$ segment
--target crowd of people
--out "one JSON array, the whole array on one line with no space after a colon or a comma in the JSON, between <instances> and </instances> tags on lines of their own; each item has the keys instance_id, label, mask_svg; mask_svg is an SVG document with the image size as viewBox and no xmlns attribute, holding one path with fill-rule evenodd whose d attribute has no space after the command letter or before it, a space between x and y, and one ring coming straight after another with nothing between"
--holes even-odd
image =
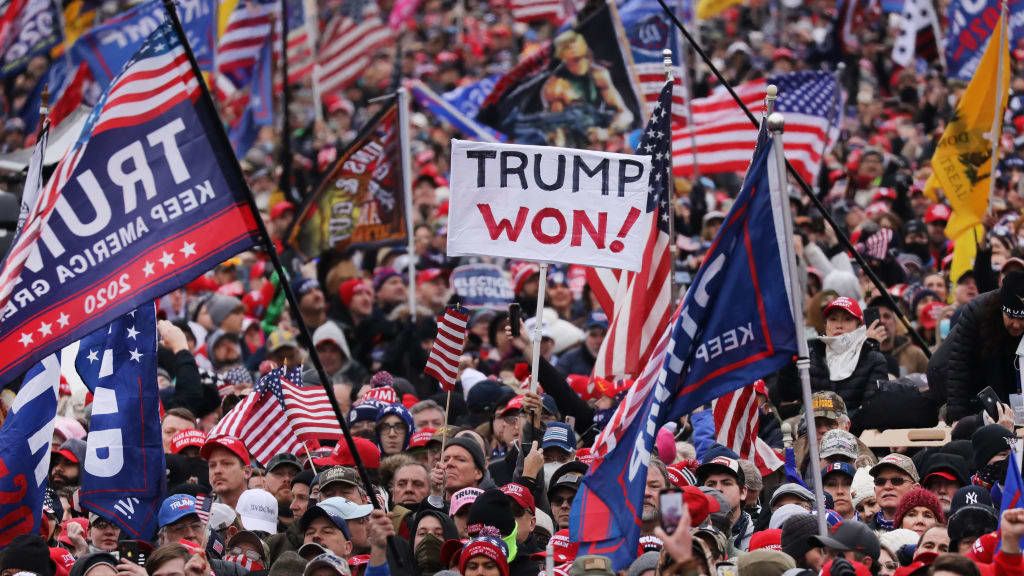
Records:
<instances>
[{"instance_id":1,"label":"crowd of people","mask_svg":"<svg viewBox=\"0 0 1024 576\"><path fill-rule=\"evenodd\" d=\"M950 278L953 243L943 233L952 215L948 202L924 194L932 154L964 85L947 79L938 60L902 69L889 56L900 25L875 3L866 7L838 50L837 9L833 2L769 3L753 0L700 23L703 45L731 83L794 70L838 68L846 99L839 140L827 152L815 188L840 228L835 231L795 188L791 196L810 350L812 405L803 405L796 365L766 376L757 388L761 439L780 453L792 448L793 466L767 471L717 442L713 411L704 408L659 430L642 503L642 534L632 565L617 571L606 556L579 553L569 534L575 496L592 460L591 447L630 384L589 378L609 324L578 267L553 267L542 287L537 264L492 259L446 257L450 143L457 130L417 108L412 116L414 242L411 253L399 245L326 254L305 263L289 250L286 236L302 201L374 113L396 77L421 80L440 93L504 72L553 39L559 29L550 21L516 22L506 2L424 0L395 47L379 50L353 87L324 97L321 121L309 86L294 86L288 134L266 127L240 163L269 229L291 265L290 278L278 277L260 250L243 253L158 301L162 440L167 464L167 489L152 538L131 538L111 519L83 509L77 500L91 405L82 390L62 389L39 534L19 535L0 552L0 574L95 576L304 575L535 576L551 564L555 574L803 576L1023 575L1024 509L1002 506L1007 469L1021 467L1013 452L1021 392L1018 351L1024 329L1024 162L1019 131L1024 129L1024 47L1012 50L1013 78L991 202L973 269ZM317 453L283 453L259 462L239 438L207 434L275 366L304 366L303 385L322 385L308 357L316 350L354 439L355 455L343 438ZM525 316L533 316L541 289L546 296L540 331L531 318L514 337L505 309L472 310L456 390L449 396L422 370L436 334L436 318L453 298L448 276L456 266L479 261L501 264ZM673 200L679 279L696 272L739 187L741 174L712 174L693 181L677 178ZM44 57L2 84L0 154L27 147L35 132L20 115L50 65ZM940 430L943 442L868 447L861 432L913 427ZM0 225L13 227L23 173L0 173ZM810 443L817 445L828 534L819 531ZM628 153L628 138L594 134L590 149ZM695 97L717 87L713 75L699 62L693 68ZM281 291L290 286L313 341L304 339ZM846 235L884 286L874 284L840 239ZM681 493L682 515L662 510L662 495ZM534 333L541 337L539 372L528 370ZM292 182L282 182L282 149L291 150ZM108 18L125 6L108 1L95 18ZM3 393L5 412L15 398L15 385ZM814 431L803 424L806 410L813 412Z\"/></svg>"}]
</instances>

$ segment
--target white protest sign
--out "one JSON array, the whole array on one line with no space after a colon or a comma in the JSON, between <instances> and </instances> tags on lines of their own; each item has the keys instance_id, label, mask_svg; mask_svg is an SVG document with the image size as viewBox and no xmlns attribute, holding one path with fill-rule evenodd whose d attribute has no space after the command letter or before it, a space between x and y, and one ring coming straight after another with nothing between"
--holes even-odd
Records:
<instances>
[{"instance_id":1,"label":"white protest sign","mask_svg":"<svg viewBox=\"0 0 1024 576\"><path fill-rule=\"evenodd\" d=\"M539 261L587 265L636 271L640 270L643 248L653 223L647 207L651 161L649 156L606 153L554 147L487 143L453 140L451 166L451 193L449 209L447 255L452 256L475 255L498 256Z\"/></svg>"}]
</instances>

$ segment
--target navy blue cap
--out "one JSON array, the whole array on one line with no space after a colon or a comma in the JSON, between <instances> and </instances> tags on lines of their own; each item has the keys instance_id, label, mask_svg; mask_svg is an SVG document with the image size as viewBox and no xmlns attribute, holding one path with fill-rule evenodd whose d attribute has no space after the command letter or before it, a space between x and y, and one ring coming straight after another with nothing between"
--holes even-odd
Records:
<instances>
[{"instance_id":1,"label":"navy blue cap","mask_svg":"<svg viewBox=\"0 0 1024 576\"><path fill-rule=\"evenodd\" d=\"M853 479L857 471L853 465L845 462L834 462L823 468L821 473L823 479L829 474L838 472L846 475Z\"/></svg>"},{"instance_id":2,"label":"navy blue cap","mask_svg":"<svg viewBox=\"0 0 1024 576\"><path fill-rule=\"evenodd\" d=\"M570 453L576 449L576 439L575 434L572 428L569 424L561 422L552 422L548 424L543 436L541 448L546 449L550 447L558 448Z\"/></svg>"},{"instance_id":3,"label":"navy blue cap","mask_svg":"<svg viewBox=\"0 0 1024 576\"><path fill-rule=\"evenodd\" d=\"M345 519L340 515L334 512L335 510L323 507L318 504L307 509L299 521L301 530L305 532L311 523L318 518L325 518L331 522L342 531L347 540L351 540L350 530Z\"/></svg>"}]
</instances>

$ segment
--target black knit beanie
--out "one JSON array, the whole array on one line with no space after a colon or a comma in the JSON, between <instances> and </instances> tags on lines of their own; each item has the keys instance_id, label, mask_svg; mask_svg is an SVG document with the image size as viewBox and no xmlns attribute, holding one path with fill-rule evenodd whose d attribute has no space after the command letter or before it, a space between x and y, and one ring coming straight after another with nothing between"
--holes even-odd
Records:
<instances>
[{"instance_id":1,"label":"black knit beanie","mask_svg":"<svg viewBox=\"0 0 1024 576\"><path fill-rule=\"evenodd\" d=\"M818 521L812 514L796 514L785 521L782 525L781 543L782 551L792 557L801 568L804 563L804 556L813 546L808 539L818 534Z\"/></svg>"},{"instance_id":2,"label":"black knit beanie","mask_svg":"<svg viewBox=\"0 0 1024 576\"><path fill-rule=\"evenodd\" d=\"M979 469L988 464L990 459L998 453L1009 449L1008 441L1015 440L1014 434L999 424L990 424L978 429L973 435L971 440L974 451L974 463L975 469Z\"/></svg>"},{"instance_id":3,"label":"black knit beanie","mask_svg":"<svg viewBox=\"0 0 1024 576\"><path fill-rule=\"evenodd\" d=\"M498 529L503 537L509 536L515 528L516 524L515 517L511 506L512 500L499 489L489 489L483 493L471 504L467 521L467 531L472 534L484 526L488 526Z\"/></svg>"},{"instance_id":4,"label":"black knit beanie","mask_svg":"<svg viewBox=\"0 0 1024 576\"><path fill-rule=\"evenodd\" d=\"M41 576L54 576L56 569L55 565L50 556L49 548L40 536L33 534L25 534L15 537L3 552L3 558L0 562L0 572L10 569L32 572Z\"/></svg>"}]
</instances>

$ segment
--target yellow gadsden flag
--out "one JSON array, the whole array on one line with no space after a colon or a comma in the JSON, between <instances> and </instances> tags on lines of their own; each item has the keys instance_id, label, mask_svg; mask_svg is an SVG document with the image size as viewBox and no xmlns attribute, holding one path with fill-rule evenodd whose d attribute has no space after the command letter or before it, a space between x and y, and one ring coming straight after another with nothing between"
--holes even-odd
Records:
<instances>
[{"instance_id":1,"label":"yellow gadsden flag","mask_svg":"<svg viewBox=\"0 0 1024 576\"><path fill-rule=\"evenodd\" d=\"M707 19L715 17L728 8L738 5L743 4L744 0L698 0L696 8L696 17L700 19Z\"/></svg>"},{"instance_id":2,"label":"yellow gadsden flag","mask_svg":"<svg viewBox=\"0 0 1024 576\"><path fill-rule=\"evenodd\" d=\"M935 188L942 189L953 211L944 233L956 244L949 278L955 283L963 273L973 267L977 243L981 241L984 231L981 222L988 208L992 170L992 146L1000 137L1003 122L994 123L994 118L1002 118L1007 104L1010 80L1009 49L1002 18L995 28L975 73L960 100L931 160L933 173L926 184L924 193L935 199Z\"/></svg>"}]
</instances>

